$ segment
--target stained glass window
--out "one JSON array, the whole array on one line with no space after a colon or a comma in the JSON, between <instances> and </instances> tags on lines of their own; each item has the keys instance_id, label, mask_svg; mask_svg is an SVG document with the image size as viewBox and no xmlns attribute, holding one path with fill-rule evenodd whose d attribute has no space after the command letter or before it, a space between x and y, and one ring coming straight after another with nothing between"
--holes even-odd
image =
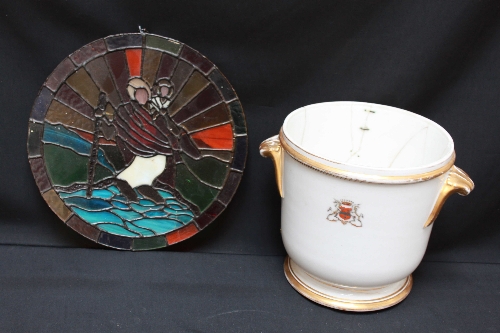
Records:
<instances>
[{"instance_id":1,"label":"stained glass window","mask_svg":"<svg viewBox=\"0 0 500 333\"><path fill-rule=\"evenodd\" d=\"M247 151L247 134L245 118L240 102L230 84L213 63L195 50L177 41L155 35L143 33L116 35L95 41L81 48L62 61L44 83L34 104L29 123L28 148L29 161L37 184L45 200L56 214L69 226L82 235L98 243L118 249L143 250L164 247L181 241L194 235L211 223L228 205L239 184L245 164Z\"/></svg>"}]
</instances>

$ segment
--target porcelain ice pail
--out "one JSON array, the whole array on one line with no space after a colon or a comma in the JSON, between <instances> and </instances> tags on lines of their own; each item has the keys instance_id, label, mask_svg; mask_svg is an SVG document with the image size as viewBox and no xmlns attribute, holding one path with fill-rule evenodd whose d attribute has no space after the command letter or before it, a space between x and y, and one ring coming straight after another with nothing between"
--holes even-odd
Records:
<instances>
[{"instance_id":1,"label":"porcelain ice pail","mask_svg":"<svg viewBox=\"0 0 500 333\"><path fill-rule=\"evenodd\" d=\"M411 274L422 260L429 238L433 223L446 199L453 193L468 195L475 185L467 174L454 165L455 157L453 140L443 128L429 119L401 109L381 105L357 102L329 102L302 107L288 115L279 134L264 141L260 147L260 155L273 158L279 191L282 198L282 213L281 228L283 240L288 256L285 262L285 275L292 286L305 297L323 305L343 310L358 311L371 311L389 307L402 301L413 287Z\"/></svg>"}]
</instances>

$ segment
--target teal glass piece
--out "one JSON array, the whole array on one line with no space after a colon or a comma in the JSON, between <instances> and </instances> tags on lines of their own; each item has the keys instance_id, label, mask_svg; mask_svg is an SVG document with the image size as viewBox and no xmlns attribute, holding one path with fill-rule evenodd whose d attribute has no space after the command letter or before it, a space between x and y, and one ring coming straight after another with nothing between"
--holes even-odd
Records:
<instances>
[{"instance_id":1,"label":"teal glass piece","mask_svg":"<svg viewBox=\"0 0 500 333\"><path fill-rule=\"evenodd\" d=\"M158 192L162 197L166 199L171 198L175 198L174 195L169 192L167 192L163 190L158 190Z\"/></svg>"},{"instance_id":2,"label":"teal glass piece","mask_svg":"<svg viewBox=\"0 0 500 333\"><path fill-rule=\"evenodd\" d=\"M95 198L106 199L110 199L112 196L113 198L114 193L108 190L104 189L95 189L93 190L92 191L92 197Z\"/></svg>"},{"instance_id":3,"label":"teal glass piece","mask_svg":"<svg viewBox=\"0 0 500 333\"><path fill-rule=\"evenodd\" d=\"M157 206L154 202L151 201L146 199L143 199L139 201L139 203L140 205L148 207Z\"/></svg>"},{"instance_id":4,"label":"teal glass piece","mask_svg":"<svg viewBox=\"0 0 500 333\"><path fill-rule=\"evenodd\" d=\"M74 206L90 211L98 211L110 208L113 206L111 204L103 200L94 198L88 199L80 197L72 197L64 200L64 201L67 205Z\"/></svg>"},{"instance_id":5,"label":"teal glass piece","mask_svg":"<svg viewBox=\"0 0 500 333\"><path fill-rule=\"evenodd\" d=\"M119 201L114 200L110 202L113 203L111 204L117 208L122 209L130 209L128 208L130 207L125 204Z\"/></svg>"},{"instance_id":6,"label":"teal glass piece","mask_svg":"<svg viewBox=\"0 0 500 333\"><path fill-rule=\"evenodd\" d=\"M135 226L144 227L153 230L157 233L160 234L166 233L174 230L184 225L177 221L172 220L168 219L143 219L141 220L134 221Z\"/></svg>"},{"instance_id":7,"label":"teal glass piece","mask_svg":"<svg viewBox=\"0 0 500 333\"><path fill-rule=\"evenodd\" d=\"M155 236L155 234L153 231L143 228L137 226L130 222L125 222L125 223L129 230L140 234L142 236L146 237L151 236Z\"/></svg>"},{"instance_id":8,"label":"teal glass piece","mask_svg":"<svg viewBox=\"0 0 500 333\"><path fill-rule=\"evenodd\" d=\"M115 214L121 218L127 221L131 221L142 218L143 216L140 214L134 211L128 211L117 209L112 209L111 212Z\"/></svg>"},{"instance_id":9,"label":"teal glass piece","mask_svg":"<svg viewBox=\"0 0 500 333\"><path fill-rule=\"evenodd\" d=\"M134 203L130 204L130 207L136 211L140 213L147 212L145 211L152 210L157 210L161 208L162 206L157 205L155 206L142 206L138 204Z\"/></svg>"},{"instance_id":10,"label":"teal glass piece","mask_svg":"<svg viewBox=\"0 0 500 333\"><path fill-rule=\"evenodd\" d=\"M107 223L105 222L120 224L118 225L123 225L123 221L117 216L109 212L104 211L102 212L92 212L81 209L80 208L72 207L73 211L78 215L84 220L91 224L102 223Z\"/></svg>"},{"instance_id":11,"label":"teal glass piece","mask_svg":"<svg viewBox=\"0 0 500 333\"><path fill-rule=\"evenodd\" d=\"M169 214L163 211L147 211L143 214L147 217L155 218L158 217L167 217Z\"/></svg>"}]
</instances>

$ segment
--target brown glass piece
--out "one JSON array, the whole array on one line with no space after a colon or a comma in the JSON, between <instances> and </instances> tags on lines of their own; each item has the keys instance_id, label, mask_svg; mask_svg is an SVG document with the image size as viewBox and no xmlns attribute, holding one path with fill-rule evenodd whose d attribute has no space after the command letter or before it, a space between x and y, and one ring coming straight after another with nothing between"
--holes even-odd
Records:
<instances>
[{"instance_id":1,"label":"brown glass piece","mask_svg":"<svg viewBox=\"0 0 500 333\"><path fill-rule=\"evenodd\" d=\"M31 115L31 119L36 121L43 122L46 115L47 110L54 96L52 92L47 88L43 87L40 92L34 104Z\"/></svg>"},{"instance_id":2,"label":"brown glass piece","mask_svg":"<svg viewBox=\"0 0 500 333\"><path fill-rule=\"evenodd\" d=\"M216 70L212 71L209 76L210 79L215 85L222 94L224 98L224 100L229 101L236 98L236 94L227 80L217 68Z\"/></svg>"},{"instance_id":3,"label":"brown glass piece","mask_svg":"<svg viewBox=\"0 0 500 333\"><path fill-rule=\"evenodd\" d=\"M99 96L100 92L98 88L85 70L86 69L81 68L69 77L65 82L76 92L89 104L94 108L98 107L99 100Z\"/></svg>"},{"instance_id":4,"label":"brown glass piece","mask_svg":"<svg viewBox=\"0 0 500 333\"><path fill-rule=\"evenodd\" d=\"M198 68L204 73L207 74L214 66L208 59L190 47L186 45L185 44L179 57L186 60Z\"/></svg>"},{"instance_id":5,"label":"brown glass piece","mask_svg":"<svg viewBox=\"0 0 500 333\"><path fill-rule=\"evenodd\" d=\"M172 116L184 105L188 102L207 86L209 82L204 76L197 71L195 71L188 81L184 86L175 99L169 108L169 114Z\"/></svg>"},{"instance_id":6,"label":"brown glass piece","mask_svg":"<svg viewBox=\"0 0 500 333\"><path fill-rule=\"evenodd\" d=\"M85 222L76 215L73 215L68 219L67 224L69 226L80 234L86 237L91 240L95 241L99 238L100 230L93 226Z\"/></svg>"},{"instance_id":7,"label":"brown glass piece","mask_svg":"<svg viewBox=\"0 0 500 333\"><path fill-rule=\"evenodd\" d=\"M162 53L154 50L146 49L144 53L142 72L142 78L152 87L156 80L156 75L160 61L162 57Z\"/></svg>"},{"instance_id":8,"label":"brown glass piece","mask_svg":"<svg viewBox=\"0 0 500 333\"><path fill-rule=\"evenodd\" d=\"M201 151L202 156L205 157L211 156L223 161L227 162L231 161L232 156L232 152L228 151L210 150L205 150Z\"/></svg>"},{"instance_id":9,"label":"brown glass piece","mask_svg":"<svg viewBox=\"0 0 500 333\"><path fill-rule=\"evenodd\" d=\"M226 180L224 187L219 194L218 199L217 197L218 200L226 205L230 202L240 182L242 175L242 173L241 173L234 171L230 172Z\"/></svg>"},{"instance_id":10,"label":"brown glass piece","mask_svg":"<svg viewBox=\"0 0 500 333\"><path fill-rule=\"evenodd\" d=\"M233 169L243 171L245 165L247 153L247 137L245 136L239 136L235 138L235 152L233 157L233 161L231 166Z\"/></svg>"},{"instance_id":11,"label":"brown glass piece","mask_svg":"<svg viewBox=\"0 0 500 333\"><path fill-rule=\"evenodd\" d=\"M206 88L193 99L185 106L175 114L173 118L177 123L181 123L201 112L211 107L221 101L221 98L217 91L212 84Z\"/></svg>"},{"instance_id":12,"label":"brown glass piece","mask_svg":"<svg viewBox=\"0 0 500 333\"><path fill-rule=\"evenodd\" d=\"M54 100L51 104L47 113L45 120L52 124L61 124L86 131L90 133L94 133L94 122L56 100Z\"/></svg>"},{"instance_id":13,"label":"brown glass piece","mask_svg":"<svg viewBox=\"0 0 500 333\"><path fill-rule=\"evenodd\" d=\"M28 136L28 154L29 158L41 156L41 140L43 133L43 125L38 123L29 123Z\"/></svg>"},{"instance_id":14,"label":"brown glass piece","mask_svg":"<svg viewBox=\"0 0 500 333\"><path fill-rule=\"evenodd\" d=\"M225 103L220 103L206 111L187 121L182 124L188 132L191 132L214 126L220 124L230 121L230 118L228 112L227 107Z\"/></svg>"},{"instance_id":15,"label":"brown glass piece","mask_svg":"<svg viewBox=\"0 0 500 333\"><path fill-rule=\"evenodd\" d=\"M148 185L142 185L136 188L136 190L146 198L158 204L162 204L165 201L161 195L152 187Z\"/></svg>"},{"instance_id":16,"label":"brown glass piece","mask_svg":"<svg viewBox=\"0 0 500 333\"><path fill-rule=\"evenodd\" d=\"M174 92L171 98L175 98L175 97L183 87L183 86L190 76L194 69L193 66L183 61L178 61L178 64L171 79L174 88ZM160 78L159 74L157 78Z\"/></svg>"},{"instance_id":17,"label":"brown glass piece","mask_svg":"<svg viewBox=\"0 0 500 333\"><path fill-rule=\"evenodd\" d=\"M107 97L114 107L117 108L121 102L109 72L109 70L103 57L100 57L95 59L88 63L85 67L95 83L99 88L107 94Z\"/></svg>"},{"instance_id":18,"label":"brown glass piece","mask_svg":"<svg viewBox=\"0 0 500 333\"><path fill-rule=\"evenodd\" d=\"M235 134L246 134L247 131L245 118L242 107L239 101L235 101L229 104L234 125L234 130Z\"/></svg>"},{"instance_id":19,"label":"brown glass piece","mask_svg":"<svg viewBox=\"0 0 500 333\"><path fill-rule=\"evenodd\" d=\"M51 208L61 220L66 221L71 214L72 214L70 210L66 207L64 203L59 197L55 190L51 189L43 194L44 199Z\"/></svg>"},{"instance_id":20,"label":"brown glass piece","mask_svg":"<svg viewBox=\"0 0 500 333\"><path fill-rule=\"evenodd\" d=\"M57 100L68 106L79 113L88 117L89 118L94 119L94 109L73 90L67 84L63 84L57 93L55 97Z\"/></svg>"},{"instance_id":21,"label":"brown glass piece","mask_svg":"<svg viewBox=\"0 0 500 333\"><path fill-rule=\"evenodd\" d=\"M46 172L43 158L33 158L35 159L30 159L29 161L33 175L34 175L35 181L41 193L45 192L51 188L51 184Z\"/></svg>"},{"instance_id":22,"label":"brown glass piece","mask_svg":"<svg viewBox=\"0 0 500 333\"><path fill-rule=\"evenodd\" d=\"M58 88L61 83L75 70L75 66L69 58L65 58L55 69L49 77L45 85L50 89L55 92Z\"/></svg>"},{"instance_id":23,"label":"brown glass piece","mask_svg":"<svg viewBox=\"0 0 500 333\"><path fill-rule=\"evenodd\" d=\"M115 85L120 95L123 102L128 102L130 99L127 90L127 85L129 77L129 74L125 57L125 53L122 51L118 51L116 52L108 53L105 57L107 63L109 67L114 78Z\"/></svg>"},{"instance_id":24,"label":"brown glass piece","mask_svg":"<svg viewBox=\"0 0 500 333\"><path fill-rule=\"evenodd\" d=\"M104 109L104 114L109 121L113 121L115 115L115 111L113 107L108 103L106 106L105 111Z\"/></svg>"},{"instance_id":25,"label":"brown glass piece","mask_svg":"<svg viewBox=\"0 0 500 333\"><path fill-rule=\"evenodd\" d=\"M165 78L169 79L172 75L176 66L178 60L172 56L171 56L167 54L163 54L161 58L161 63L160 63L156 79L157 80L164 78ZM189 67L190 68L185 68L190 72L186 75L189 75L193 69L192 66L188 65ZM174 90L175 88L175 83L174 85Z\"/></svg>"},{"instance_id":26,"label":"brown glass piece","mask_svg":"<svg viewBox=\"0 0 500 333\"><path fill-rule=\"evenodd\" d=\"M142 47L142 34L125 34L123 35L118 35L105 38L106 43L109 51L120 49L127 48L132 48L136 47L138 48Z\"/></svg>"},{"instance_id":27,"label":"brown glass piece","mask_svg":"<svg viewBox=\"0 0 500 333\"><path fill-rule=\"evenodd\" d=\"M103 54L107 52L106 46L103 39L98 40L86 45L75 52L70 56L74 63L79 66L88 61L92 59Z\"/></svg>"},{"instance_id":28,"label":"brown glass piece","mask_svg":"<svg viewBox=\"0 0 500 333\"><path fill-rule=\"evenodd\" d=\"M214 220L225 208L225 206L221 203L217 201L214 201L211 206L207 208L205 212L196 220L196 224L198 225L200 229L204 228Z\"/></svg>"}]
</instances>

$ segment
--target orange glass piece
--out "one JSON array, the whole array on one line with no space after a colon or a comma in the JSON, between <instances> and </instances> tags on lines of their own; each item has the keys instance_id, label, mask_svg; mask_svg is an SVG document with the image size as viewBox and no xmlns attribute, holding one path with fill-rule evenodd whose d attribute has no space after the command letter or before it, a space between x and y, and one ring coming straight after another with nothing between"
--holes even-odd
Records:
<instances>
[{"instance_id":1,"label":"orange glass piece","mask_svg":"<svg viewBox=\"0 0 500 333\"><path fill-rule=\"evenodd\" d=\"M228 150L232 149L233 145L233 133L232 128L230 123L223 125L211 128L195 133L191 135L200 148L208 147L209 148L221 149Z\"/></svg>"},{"instance_id":2,"label":"orange glass piece","mask_svg":"<svg viewBox=\"0 0 500 333\"><path fill-rule=\"evenodd\" d=\"M198 232L198 230L196 226L192 223L191 223L187 225L170 233L166 235L166 238L168 245L171 245L179 242L192 236Z\"/></svg>"},{"instance_id":3,"label":"orange glass piece","mask_svg":"<svg viewBox=\"0 0 500 333\"><path fill-rule=\"evenodd\" d=\"M70 129L84 139L89 142L93 142L94 136L94 134L88 133L80 130L74 129ZM99 137L99 144L104 145L116 145L115 141L110 140L106 140L106 139L101 137L100 139Z\"/></svg>"},{"instance_id":4,"label":"orange glass piece","mask_svg":"<svg viewBox=\"0 0 500 333\"><path fill-rule=\"evenodd\" d=\"M137 76L137 77L141 76L141 65L142 53L142 49L128 49L124 52L126 52L126 56L130 74L130 78L131 77Z\"/></svg>"}]
</instances>

